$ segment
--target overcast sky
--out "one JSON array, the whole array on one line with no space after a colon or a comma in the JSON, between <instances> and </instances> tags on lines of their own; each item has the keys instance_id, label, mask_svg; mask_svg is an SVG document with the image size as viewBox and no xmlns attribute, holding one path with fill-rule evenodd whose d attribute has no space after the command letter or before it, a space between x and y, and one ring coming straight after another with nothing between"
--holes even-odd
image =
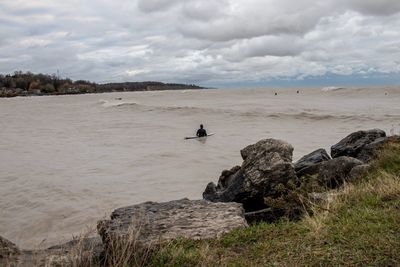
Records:
<instances>
[{"instance_id":1,"label":"overcast sky","mask_svg":"<svg viewBox=\"0 0 400 267\"><path fill-rule=\"evenodd\" d=\"M304 84L321 84L366 83L400 83L400 0L113 0L0 0L0 73L11 73L17 70L48 73L59 73L74 79L85 79L99 82L155 80L160 81L193 83L211 86L254 86Z\"/></svg>"}]
</instances>

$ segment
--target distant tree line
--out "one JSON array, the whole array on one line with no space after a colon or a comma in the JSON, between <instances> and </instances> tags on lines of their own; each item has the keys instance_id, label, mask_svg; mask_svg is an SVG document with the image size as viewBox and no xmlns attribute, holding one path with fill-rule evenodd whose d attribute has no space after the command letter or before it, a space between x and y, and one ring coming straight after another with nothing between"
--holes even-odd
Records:
<instances>
[{"instance_id":1,"label":"distant tree line","mask_svg":"<svg viewBox=\"0 0 400 267\"><path fill-rule=\"evenodd\" d=\"M93 82L82 80L73 81L68 78L61 78L57 75L39 74L34 74L30 72L15 71L14 74L0 75L0 97L28 96L33 95L48 95L71 94L99 93L106 92L140 91L157 90L168 90L191 89L204 89L193 84L187 84L167 83L147 81L145 82L128 82L116 83L98 84Z\"/></svg>"}]
</instances>

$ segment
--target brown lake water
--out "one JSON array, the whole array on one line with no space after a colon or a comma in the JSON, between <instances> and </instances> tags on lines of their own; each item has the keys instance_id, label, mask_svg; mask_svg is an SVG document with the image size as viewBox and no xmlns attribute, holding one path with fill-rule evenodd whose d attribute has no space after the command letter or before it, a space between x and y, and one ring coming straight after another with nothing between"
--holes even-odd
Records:
<instances>
[{"instance_id":1,"label":"brown lake water","mask_svg":"<svg viewBox=\"0 0 400 267\"><path fill-rule=\"evenodd\" d=\"M321 147L327 149L349 133L362 129L379 128L394 132L400 130L400 88L353 88L323 91L319 89L279 89L276 97L271 89L259 89L139 92L62 96L24 97L0 100L0 234L16 243L23 248L47 247L70 239L109 214L113 209L146 201L166 201L186 197L198 200L208 182L217 180L222 170L241 164L240 149L263 138L276 138L288 141L294 146L294 159ZM194 135L200 123L204 124L208 132L216 134L205 141L184 140L184 136Z\"/></svg>"}]
</instances>

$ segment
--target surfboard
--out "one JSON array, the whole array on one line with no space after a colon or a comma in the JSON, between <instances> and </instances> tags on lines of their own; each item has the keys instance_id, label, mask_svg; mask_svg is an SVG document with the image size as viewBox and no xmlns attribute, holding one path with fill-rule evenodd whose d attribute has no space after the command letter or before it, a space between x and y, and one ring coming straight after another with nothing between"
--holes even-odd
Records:
<instances>
[{"instance_id":1,"label":"surfboard","mask_svg":"<svg viewBox=\"0 0 400 267\"><path fill-rule=\"evenodd\" d=\"M188 140L186 139L199 139L214 135L214 133L211 133L206 136L202 137L193 136L191 137L185 137L184 139Z\"/></svg>"}]
</instances>

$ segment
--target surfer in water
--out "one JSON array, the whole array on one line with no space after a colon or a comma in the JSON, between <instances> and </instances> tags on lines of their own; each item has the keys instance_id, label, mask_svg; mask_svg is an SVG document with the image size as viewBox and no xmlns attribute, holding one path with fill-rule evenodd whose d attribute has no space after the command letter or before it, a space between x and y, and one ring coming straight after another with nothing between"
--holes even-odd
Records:
<instances>
[{"instance_id":1,"label":"surfer in water","mask_svg":"<svg viewBox=\"0 0 400 267\"><path fill-rule=\"evenodd\" d=\"M207 132L206 131L203 127L203 124L200 125L200 130L199 128L196 134L197 137L203 137L207 136Z\"/></svg>"}]
</instances>

